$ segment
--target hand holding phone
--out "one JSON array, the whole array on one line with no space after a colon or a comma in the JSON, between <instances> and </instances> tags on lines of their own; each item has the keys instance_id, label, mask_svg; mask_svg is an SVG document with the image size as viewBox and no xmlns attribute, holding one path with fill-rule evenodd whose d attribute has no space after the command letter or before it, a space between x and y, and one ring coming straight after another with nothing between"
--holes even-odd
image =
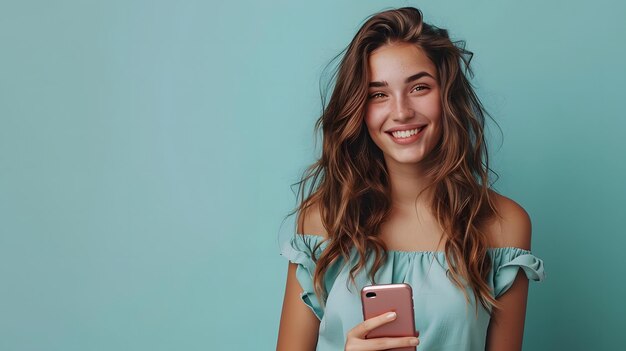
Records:
<instances>
[{"instance_id":1,"label":"hand holding phone","mask_svg":"<svg viewBox=\"0 0 626 351\"><path fill-rule=\"evenodd\" d=\"M367 286L361 290L361 297L363 310L364 322L360 323L348 332L346 343L346 349L353 350L383 350L392 349L406 351L415 351L415 345L419 344L418 333L415 329L412 296L412 290L409 284L383 284Z\"/></svg>"}]
</instances>

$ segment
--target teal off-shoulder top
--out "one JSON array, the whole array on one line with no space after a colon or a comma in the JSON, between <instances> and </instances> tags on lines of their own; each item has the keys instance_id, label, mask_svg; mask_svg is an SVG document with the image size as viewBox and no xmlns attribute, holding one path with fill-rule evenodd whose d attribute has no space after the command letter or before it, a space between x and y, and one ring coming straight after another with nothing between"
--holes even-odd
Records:
<instances>
[{"instance_id":1,"label":"teal off-shoulder top","mask_svg":"<svg viewBox=\"0 0 626 351\"><path fill-rule=\"evenodd\" d=\"M413 292L415 326L419 333L420 343L416 349L428 351L484 351L490 315L479 302L477 316L475 310L474 294L470 288L466 288L471 303L467 304L464 294L445 274L448 267L443 251L399 251L387 250L387 259L375 275L376 284L405 283L411 285ZM373 283L367 275L374 260L373 253L367 260L367 270L361 270L355 277L356 287L349 282L349 270L358 260L356 250L352 249L351 262L345 264L341 260L332 265L323 277L328 295L323 308L313 288L313 274L316 266L309 248L314 248L317 243L322 241L315 257L328 245L322 236L306 234L298 234L280 239L281 255L297 265L296 276L303 290L300 298L313 312L320 321L317 351L331 351L344 350L347 332L363 320L360 297L360 288ZM530 280L543 281L545 277L543 262L528 250L515 247L500 247L487 249L492 261L492 269L487 280L494 297L499 297L511 287L520 267Z\"/></svg>"}]
</instances>

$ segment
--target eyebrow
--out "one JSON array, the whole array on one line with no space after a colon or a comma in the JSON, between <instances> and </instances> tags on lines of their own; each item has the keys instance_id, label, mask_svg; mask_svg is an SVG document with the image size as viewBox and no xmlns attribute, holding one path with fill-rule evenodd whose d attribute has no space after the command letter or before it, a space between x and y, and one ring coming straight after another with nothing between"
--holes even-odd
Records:
<instances>
[{"instance_id":1,"label":"eyebrow","mask_svg":"<svg viewBox=\"0 0 626 351\"><path fill-rule=\"evenodd\" d=\"M427 72L423 71L409 77L405 79L405 84L409 83L418 79L424 76L426 76L430 77L434 79L434 77L430 74ZM368 87L372 88L373 87L385 87L389 84L385 81L372 81L374 82L370 82Z\"/></svg>"}]
</instances>

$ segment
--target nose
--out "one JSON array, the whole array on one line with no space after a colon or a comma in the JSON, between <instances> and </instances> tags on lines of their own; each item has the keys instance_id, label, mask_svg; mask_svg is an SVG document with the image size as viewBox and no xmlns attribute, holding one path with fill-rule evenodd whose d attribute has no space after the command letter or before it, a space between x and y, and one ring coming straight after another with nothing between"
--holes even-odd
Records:
<instances>
[{"instance_id":1,"label":"nose","mask_svg":"<svg viewBox=\"0 0 626 351\"><path fill-rule=\"evenodd\" d=\"M395 111L393 120L398 122L410 119L414 116L414 111L411 107L409 103L407 97L401 96L396 99L395 106Z\"/></svg>"}]
</instances>

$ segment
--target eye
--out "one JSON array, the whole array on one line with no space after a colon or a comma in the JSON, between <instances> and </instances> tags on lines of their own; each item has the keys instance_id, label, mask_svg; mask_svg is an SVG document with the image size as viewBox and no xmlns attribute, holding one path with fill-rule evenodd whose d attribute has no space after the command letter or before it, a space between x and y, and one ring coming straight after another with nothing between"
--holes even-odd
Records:
<instances>
[{"instance_id":1,"label":"eye","mask_svg":"<svg viewBox=\"0 0 626 351\"><path fill-rule=\"evenodd\" d=\"M414 89L419 88L423 88L417 91L420 91L425 89L429 89L429 87L425 85L418 85L414 87Z\"/></svg>"},{"instance_id":2,"label":"eye","mask_svg":"<svg viewBox=\"0 0 626 351\"><path fill-rule=\"evenodd\" d=\"M425 90L426 89L431 89L426 85L415 85L417 86L413 87L413 90L418 89L417 91ZM376 99L379 95L381 96L385 96L383 93L379 92L369 95L368 99Z\"/></svg>"},{"instance_id":3,"label":"eye","mask_svg":"<svg viewBox=\"0 0 626 351\"><path fill-rule=\"evenodd\" d=\"M377 93L376 93L369 95L369 99L373 99L377 97L379 95L384 95L384 94L379 92Z\"/></svg>"}]
</instances>

